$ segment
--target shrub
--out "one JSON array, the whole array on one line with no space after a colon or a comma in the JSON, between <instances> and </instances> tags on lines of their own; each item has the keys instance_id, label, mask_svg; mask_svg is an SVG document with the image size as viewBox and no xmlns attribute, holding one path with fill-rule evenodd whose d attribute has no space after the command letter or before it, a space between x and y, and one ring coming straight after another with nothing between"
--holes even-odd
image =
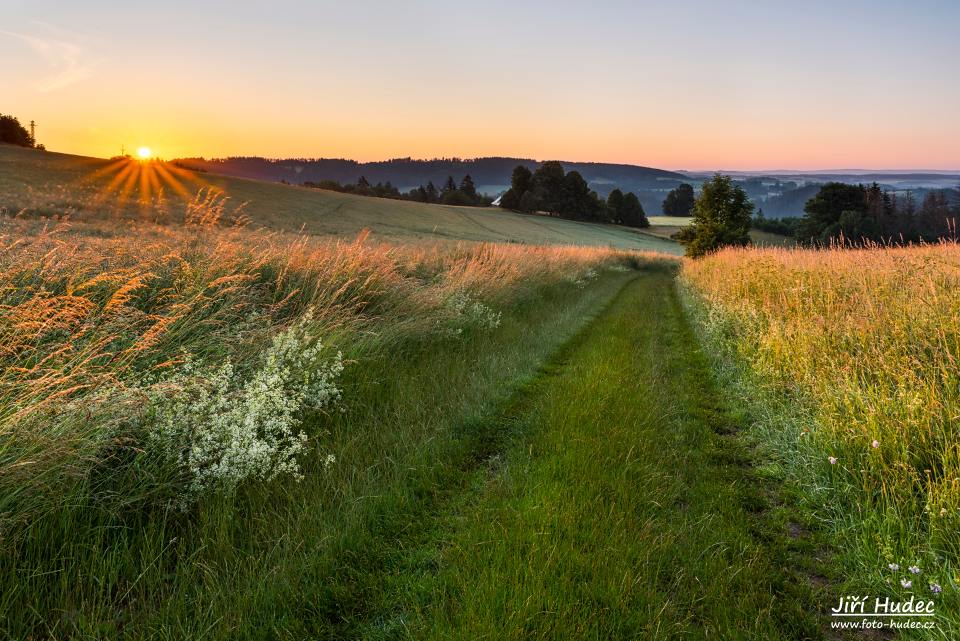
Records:
<instances>
[{"instance_id":1,"label":"shrub","mask_svg":"<svg viewBox=\"0 0 960 641\"><path fill-rule=\"evenodd\" d=\"M274 338L261 366L246 380L230 361L208 372L188 361L176 375L148 390L152 405L148 420L152 423L151 441L165 460L174 464L188 480L187 499L217 489L230 490L249 479L270 480L281 474L299 477L297 457L304 449L308 436L297 428L303 412L308 409L324 410L336 406L342 395L335 382L343 369L342 353L324 359L321 340L309 336L309 312L299 323Z\"/></svg>"}]
</instances>

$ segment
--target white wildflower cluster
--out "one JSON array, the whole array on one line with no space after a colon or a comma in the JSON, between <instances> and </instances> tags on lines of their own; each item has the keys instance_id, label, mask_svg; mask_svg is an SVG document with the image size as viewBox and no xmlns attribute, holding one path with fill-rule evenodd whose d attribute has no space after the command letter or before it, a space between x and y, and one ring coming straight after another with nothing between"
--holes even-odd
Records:
<instances>
[{"instance_id":1,"label":"white wildflower cluster","mask_svg":"<svg viewBox=\"0 0 960 641\"><path fill-rule=\"evenodd\" d=\"M297 427L303 410L307 408L324 409L337 406L342 396L336 382L344 367L341 352L324 359L322 342L309 336L307 329L310 318L309 313L301 323L275 336L260 368L245 378L230 361L211 371L204 371L189 361L179 373L164 383L152 386L148 392L151 399L152 441L166 458L175 462L190 478L188 494L192 497L214 489L231 489L247 479L269 480L284 473L300 478L297 456L304 450L307 438Z\"/></svg>"},{"instance_id":2,"label":"white wildflower cluster","mask_svg":"<svg viewBox=\"0 0 960 641\"><path fill-rule=\"evenodd\" d=\"M567 278L567 281L581 289L585 288L587 284L597 278L598 274L594 269L589 268L580 274L576 274Z\"/></svg>"},{"instance_id":3,"label":"white wildflower cluster","mask_svg":"<svg viewBox=\"0 0 960 641\"><path fill-rule=\"evenodd\" d=\"M448 330L452 335L460 335L466 329L471 328L475 329L492 330L500 327L502 315L483 303L472 298L469 293L463 290L458 290L446 300L445 306L452 316Z\"/></svg>"}]
</instances>

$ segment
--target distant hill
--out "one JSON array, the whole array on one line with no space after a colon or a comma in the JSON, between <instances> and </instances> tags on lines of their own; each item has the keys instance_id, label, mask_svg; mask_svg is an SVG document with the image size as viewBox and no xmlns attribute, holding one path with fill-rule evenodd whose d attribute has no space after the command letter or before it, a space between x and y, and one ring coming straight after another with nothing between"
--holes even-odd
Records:
<instances>
[{"instance_id":1,"label":"distant hill","mask_svg":"<svg viewBox=\"0 0 960 641\"><path fill-rule=\"evenodd\" d=\"M185 167L213 173L260 180L298 184L308 181L333 180L343 183L354 183L362 176L372 183L389 181L403 192L431 181L439 188L450 175L459 180L468 173L481 192L494 196L508 188L513 168L522 164L534 171L542 162L530 159L502 157L419 160L406 158L364 163L343 159L268 159L257 157L234 157L219 159L187 158L174 161ZM565 170L577 170L597 193L604 197L614 188L637 192L648 213L659 213L662 201L668 191L688 178L677 172L626 164L572 162L562 161Z\"/></svg>"},{"instance_id":2,"label":"distant hill","mask_svg":"<svg viewBox=\"0 0 960 641\"><path fill-rule=\"evenodd\" d=\"M367 229L372 239L407 244L469 241L613 247L679 254L683 249L675 242L620 226L580 222L538 215L513 213L495 208L461 207L382 199L213 174L185 171L165 163L140 163L130 160L108 160L48 152L0 144L0 215L18 215L28 218L69 216L74 221L182 219L188 204L200 190L223 196L224 215L228 217L240 207L254 227L350 240Z\"/></svg>"}]
</instances>

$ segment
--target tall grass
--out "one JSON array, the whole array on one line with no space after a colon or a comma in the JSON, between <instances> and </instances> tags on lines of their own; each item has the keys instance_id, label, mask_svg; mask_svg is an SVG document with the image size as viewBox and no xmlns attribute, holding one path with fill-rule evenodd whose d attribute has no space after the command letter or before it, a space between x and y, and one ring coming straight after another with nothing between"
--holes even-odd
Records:
<instances>
[{"instance_id":1,"label":"tall grass","mask_svg":"<svg viewBox=\"0 0 960 641\"><path fill-rule=\"evenodd\" d=\"M156 385L173 379L194 396L201 387L183 384L184 368L210 377L226 361L239 378L250 378L276 336L309 316L308 333L335 348L358 341L454 340L464 332L495 328L503 309L552 284L578 279L604 266L636 259L634 255L602 249L530 247L492 244L436 247L401 247L368 243L364 234L354 240L321 242L305 237L217 228L218 213L197 200L195 228L134 225L121 232L84 225L45 227L9 220L0 229L0 523L8 533L20 529L38 513L58 509L76 488L89 495L92 476L117 509L167 493L174 479L142 472L117 483L113 468L139 468L150 447L142 428L157 398Z\"/></svg>"},{"instance_id":2,"label":"tall grass","mask_svg":"<svg viewBox=\"0 0 960 641\"><path fill-rule=\"evenodd\" d=\"M222 206L197 198L192 227L162 227L141 223L122 228L61 224L49 227L26 221L4 221L0 227L0 530L13 541L36 517L76 504L103 510L122 510L144 502L169 500L190 481L156 469L148 424L163 418L156 412L196 406L195 398L172 404L163 401L174 381L182 396L208 395L212 397L245 394L247 406L260 400L243 386L265 376L257 363L270 356L271 341L295 325L305 325L303 341L321 341L332 349L365 341L383 345L462 339L464 332L494 330L501 311L546 287L583 279L602 267L636 260L638 255L601 249L480 244L415 247L367 243L365 233L353 241L319 241L305 237L220 228ZM270 381L293 381L302 376L283 363L273 365ZM288 402L289 385L269 402L278 407ZM300 413L299 405L277 409L286 416ZM249 413L234 402L237 417ZM211 383L237 389L210 390ZM224 379L224 362L234 379Z\"/></svg>"},{"instance_id":3,"label":"tall grass","mask_svg":"<svg viewBox=\"0 0 960 641\"><path fill-rule=\"evenodd\" d=\"M941 585L946 613L955 626L958 619L955 589L960 580L956 572L960 540L960 247L952 243L930 246L844 250L731 249L683 266L682 282L694 300L711 339L735 361L746 365L749 380L778 414L794 418L774 435L795 461L794 472L838 536L838 548L851 573L848 588L922 595L928 598ZM911 589L901 588L901 580L912 583ZM919 575L907 571L909 565L919 569Z\"/></svg>"}]
</instances>

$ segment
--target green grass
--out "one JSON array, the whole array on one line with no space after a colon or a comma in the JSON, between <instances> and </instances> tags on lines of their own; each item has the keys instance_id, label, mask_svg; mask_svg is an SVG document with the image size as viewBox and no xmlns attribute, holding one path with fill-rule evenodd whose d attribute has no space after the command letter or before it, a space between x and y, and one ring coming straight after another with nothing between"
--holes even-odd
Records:
<instances>
[{"instance_id":1,"label":"green grass","mask_svg":"<svg viewBox=\"0 0 960 641\"><path fill-rule=\"evenodd\" d=\"M551 354L616 293L630 274L609 274L584 291L568 283L535 292L512 308L496 332L470 334L461 341L367 338L353 343L345 355L351 362L342 385L348 404L347 414L322 424L324 448L337 456L338 463L325 470L320 456L304 459L305 480L250 484L234 496L210 497L189 513L171 513L149 505L121 511L99 508L97 503L67 506L33 519L24 536L9 541L0 562L2 630L11 638L144 638L285 639L370 637L372 627L391 628L391 623L372 619L382 608L378 595L406 538L457 492L483 455L483 444L469 438L468 425L489 414Z\"/></svg>"},{"instance_id":2,"label":"green grass","mask_svg":"<svg viewBox=\"0 0 960 641\"><path fill-rule=\"evenodd\" d=\"M684 227L688 226L692 221L692 217L664 216L648 216L651 226L642 232L657 238L670 239ZM796 245L795 239L782 235L755 229L751 229L749 233L754 245L764 247L792 247Z\"/></svg>"},{"instance_id":3,"label":"green grass","mask_svg":"<svg viewBox=\"0 0 960 641\"><path fill-rule=\"evenodd\" d=\"M319 236L353 237L366 228L372 231L372 239L396 242L476 241L563 245L588 245L663 252L678 255L683 251L675 242L650 236L622 227L563 220L550 217L519 214L492 208L453 207L357 196L279 184L184 171L174 177L191 198L201 187L218 189L230 198L228 209L245 202L244 211L258 225L277 230L300 231ZM74 218L101 214L105 209L118 210L123 216L155 215L157 188L150 188L150 201L142 205L140 178L134 180L130 193L121 200L114 192L122 190L123 181L112 190L105 203L99 200L121 168L105 160L30 150L0 144L0 208L13 215L24 207L34 214L53 216L75 211ZM163 185L168 208L175 214L183 210L183 198L172 188L172 182L158 177L158 183Z\"/></svg>"},{"instance_id":4,"label":"green grass","mask_svg":"<svg viewBox=\"0 0 960 641\"><path fill-rule=\"evenodd\" d=\"M375 582L382 586L381 608L362 635L366 638L389 638L392 630L414 639L682 639L819 639L818 613L826 611L803 571L813 553L811 540L787 534L796 513L751 465L752 453L738 431L740 418L726 407L678 305L669 268L647 272L627 285L607 309L551 359L535 378L493 414L468 425L482 462L431 525L420 524L400 537L392 566Z\"/></svg>"}]
</instances>

